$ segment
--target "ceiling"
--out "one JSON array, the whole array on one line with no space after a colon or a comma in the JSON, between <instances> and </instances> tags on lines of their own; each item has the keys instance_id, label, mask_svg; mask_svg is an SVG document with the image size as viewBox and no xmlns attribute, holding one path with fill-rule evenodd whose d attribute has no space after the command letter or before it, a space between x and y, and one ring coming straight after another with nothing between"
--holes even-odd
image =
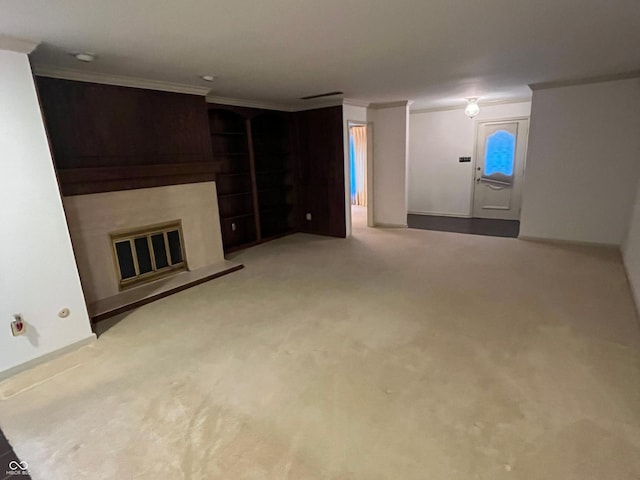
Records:
<instances>
[{"instance_id":1,"label":"ceiling","mask_svg":"<svg viewBox=\"0 0 640 480\"><path fill-rule=\"evenodd\" d=\"M212 95L292 105L302 96L340 90L346 98L366 102L414 101L413 108L434 108L465 103L463 97L480 96L481 102L530 97L528 84L625 72L640 69L640 0L221 0L55 0L0 0L0 34L43 42L31 56L35 67L52 67L134 77L181 84L212 87ZM98 58L86 65L73 59L69 52L93 52ZM218 76L210 85L198 77L209 73Z\"/></svg>"}]
</instances>

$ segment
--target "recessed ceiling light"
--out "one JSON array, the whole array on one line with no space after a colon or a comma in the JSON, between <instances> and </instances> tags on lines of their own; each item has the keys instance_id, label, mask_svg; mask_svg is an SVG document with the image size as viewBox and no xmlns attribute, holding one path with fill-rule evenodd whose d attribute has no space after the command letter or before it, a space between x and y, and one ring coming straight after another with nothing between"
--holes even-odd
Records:
<instances>
[{"instance_id":1,"label":"recessed ceiling light","mask_svg":"<svg viewBox=\"0 0 640 480\"><path fill-rule=\"evenodd\" d=\"M208 82L210 82L214 81L216 77L212 75L205 75L201 76L202 79Z\"/></svg>"},{"instance_id":2,"label":"recessed ceiling light","mask_svg":"<svg viewBox=\"0 0 640 480\"><path fill-rule=\"evenodd\" d=\"M91 53L78 53L73 56L78 60L84 62L90 62L94 61L95 57L95 55Z\"/></svg>"}]
</instances>

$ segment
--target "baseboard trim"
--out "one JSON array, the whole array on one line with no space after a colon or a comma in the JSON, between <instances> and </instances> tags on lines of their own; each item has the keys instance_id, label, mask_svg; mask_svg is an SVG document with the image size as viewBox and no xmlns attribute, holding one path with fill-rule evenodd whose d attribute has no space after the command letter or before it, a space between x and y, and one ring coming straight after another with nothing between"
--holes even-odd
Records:
<instances>
[{"instance_id":1,"label":"baseboard trim","mask_svg":"<svg viewBox=\"0 0 640 480\"><path fill-rule=\"evenodd\" d=\"M542 237L531 236L525 235L519 235L518 238L520 240L534 242L539 243L543 243L561 245L569 245L589 247L595 247L613 249L620 251L620 245L616 244L600 242L592 242L578 241L562 239Z\"/></svg>"},{"instance_id":2,"label":"baseboard trim","mask_svg":"<svg viewBox=\"0 0 640 480\"><path fill-rule=\"evenodd\" d=\"M377 222L373 225L376 227L385 228L408 228L408 224L401 224L385 223Z\"/></svg>"},{"instance_id":3,"label":"baseboard trim","mask_svg":"<svg viewBox=\"0 0 640 480\"><path fill-rule=\"evenodd\" d=\"M624 270L627 283L635 308L636 315L636 319L639 326L640 326L640 299L636 293L636 291L628 269L624 252L621 252L623 268Z\"/></svg>"},{"instance_id":4,"label":"baseboard trim","mask_svg":"<svg viewBox=\"0 0 640 480\"><path fill-rule=\"evenodd\" d=\"M97 337L95 333L92 333L89 337L43 355L6 370L0 372L0 381L5 380L17 374L30 369L36 366L54 359L79 348L83 346L88 345L96 341Z\"/></svg>"},{"instance_id":5,"label":"baseboard trim","mask_svg":"<svg viewBox=\"0 0 640 480\"><path fill-rule=\"evenodd\" d=\"M464 218L472 218L472 216L467 214L444 213L440 212L435 212L415 211L408 211L408 214L418 215L435 216L445 217Z\"/></svg>"}]
</instances>

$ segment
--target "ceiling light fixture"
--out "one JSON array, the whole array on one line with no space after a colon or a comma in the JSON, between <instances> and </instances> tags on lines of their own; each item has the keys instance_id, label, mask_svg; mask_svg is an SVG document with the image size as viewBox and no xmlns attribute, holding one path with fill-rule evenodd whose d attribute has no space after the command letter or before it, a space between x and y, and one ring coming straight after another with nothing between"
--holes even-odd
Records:
<instances>
[{"instance_id":1,"label":"ceiling light fixture","mask_svg":"<svg viewBox=\"0 0 640 480\"><path fill-rule=\"evenodd\" d=\"M77 54L73 54L76 59L80 61L89 63L90 62L94 61L95 57L95 55L91 53L75 53Z\"/></svg>"},{"instance_id":2,"label":"ceiling light fixture","mask_svg":"<svg viewBox=\"0 0 640 480\"><path fill-rule=\"evenodd\" d=\"M470 118L472 118L479 114L480 109L478 103L477 105L478 99L477 97L468 97L470 98L466 98L467 104L466 108L465 109L465 115L466 115Z\"/></svg>"},{"instance_id":3,"label":"ceiling light fixture","mask_svg":"<svg viewBox=\"0 0 640 480\"><path fill-rule=\"evenodd\" d=\"M205 81L210 82L214 81L216 77L212 75L205 75L201 76L201 79Z\"/></svg>"}]
</instances>

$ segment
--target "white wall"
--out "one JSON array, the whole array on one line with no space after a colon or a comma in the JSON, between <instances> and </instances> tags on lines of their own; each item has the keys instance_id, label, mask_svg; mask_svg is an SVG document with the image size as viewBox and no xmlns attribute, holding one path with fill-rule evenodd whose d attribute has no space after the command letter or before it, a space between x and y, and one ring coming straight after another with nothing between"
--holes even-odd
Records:
<instances>
[{"instance_id":1,"label":"white wall","mask_svg":"<svg viewBox=\"0 0 640 480\"><path fill-rule=\"evenodd\" d=\"M344 148L345 170L345 192L346 196L345 201L346 235L350 237L352 228L350 197L350 163L349 140L349 122L356 122L367 123L367 108L359 106L347 104L343 104L343 130Z\"/></svg>"},{"instance_id":2,"label":"white wall","mask_svg":"<svg viewBox=\"0 0 640 480\"><path fill-rule=\"evenodd\" d=\"M373 122L373 176L374 224L388 226L407 226L407 178L409 119L408 101L402 105L398 105L369 108L368 119Z\"/></svg>"},{"instance_id":3,"label":"white wall","mask_svg":"<svg viewBox=\"0 0 640 480\"><path fill-rule=\"evenodd\" d=\"M527 166L524 187L520 235L527 237L617 245L621 245L627 234L628 223L634 203L640 167L640 116L637 111L640 104L640 79L630 79L601 83L536 90L533 95Z\"/></svg>"},{"instance_id":4,"label":"white wall","mask_svg":"<svg viewBox=\"0 0 640 480\"><path fill-rule=\"evenodd\" d=\"M58 187L28 59L26 54L0 50L0 169L0 221L3 228L0 244L0 373L54 351L93 337L82 292ZM27 335L12 337L10 324L14 313L22 313L28 326ZM58 313L64 306L72 312L67 318L59 318Z\"/></svg>"},{"instance_id":5,"label":"white wall","mask_svg":"<svg viewBox=\"0 0 640 480\"><path fill-rule=\"evenodd\" d=\"M640 183L639 181L634 204L630 220L628 234L622 249L624 262L633 295L637 306L640 307ZM636 157L640 162L640 151Z\"/></svg>"},{"instance_id":6,"label":"white wall","mask_svg":"<svg viewBox=\"0 0 640 480\"><path fill-rule=\"evenodd\" d=\"M426 112L411 112L411 118L409 148L409 192L408 211L414 213L470 217L472 213L471 204L473 192L473 158L471 163L459 163L459 157L473 157L473 156L477 122L517 117L529 117L531 106L530 102L508 104L481 106L480 114L472 120L466 117L463 109Z\"/></svg>"},{"instance_id":7,"label":"white wall","mask_svg":"<svg viewBox=\"0 0 640 480\"><path fill-rule=\"evenodd\" d=\"M194 270L215 264L224 260L215 182L195 183L64 197L63 200L87 303L119 294L120 290L109 233L181 220L185 253L189 270Z\"/></svg>"}]
</instances>

